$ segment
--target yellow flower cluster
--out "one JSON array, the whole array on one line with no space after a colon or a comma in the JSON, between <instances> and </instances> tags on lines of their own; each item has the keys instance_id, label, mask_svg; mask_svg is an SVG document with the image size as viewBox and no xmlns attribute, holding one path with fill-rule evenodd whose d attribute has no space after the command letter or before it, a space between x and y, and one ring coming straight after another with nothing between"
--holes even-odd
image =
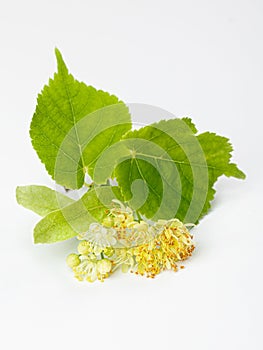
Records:
<instances>
[{"instance_id":1,"label":"yellow flower cluster","mask_svg":"<svg viewBox=\"0 0 263 350\"><path fill-rule=\"evenodd\" d=\"M148 223L142 220L135 218L131 209L118 202L119 207L115 207L109 211L101 224L97 223L92 223L88 232L79 235L78 254L70 254L67 258L67 263L72 269L77 279L92 282L97 279L102 281L115 271L119 267L125 272L129 271L152 278L166 269L176 271L178 270L177 262L185 260L192 254L194 247L191 235L184 224L177 219L167 220L159 220L154 223Z\"/></svg>"},{"instance_id":2,"label":"yellow flower cluster","mask_svg":"<svg viewBox=\"0 0 263 350\"><path fill-rule=\"evenodd\" d=\"M192 242L192 237L184 225L176 219L165 224L161 233L150 243L134 248L133 252L136 262L136 273L153 278L162 271L167 269L171 269L176 272L178 268L176 262L186 260L192 253L194 249L194 246Z\"/></svg>"},{"instance_id":3,"label":"yellow flower cluster","mask_svg":"<svg viewBox=\"0 0 263 350\"><path fill-rule=\"evenodd\" d=\"M79 254L71 253L67 258L67 262L68 266L72 268L76 278L80 281L85 280L89 282L93 282L97 279L101 281L108 277L113 265L111 261L103 256L102 249L101 252L101 256L100 260L94 252L92 245L87 241L81 241L78 246L78 250Z\"/></svg>"}]
</instances>

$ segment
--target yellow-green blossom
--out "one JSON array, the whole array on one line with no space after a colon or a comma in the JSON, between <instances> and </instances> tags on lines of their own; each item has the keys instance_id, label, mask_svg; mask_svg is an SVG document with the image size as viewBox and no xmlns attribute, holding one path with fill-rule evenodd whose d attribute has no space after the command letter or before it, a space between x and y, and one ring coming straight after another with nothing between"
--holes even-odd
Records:
<instances>
[{"instance_id":1,"label":"yellow-green blossom","mask_svg":"<svg viewBox=\"0 0 263 350\"><path fill-rule=\"evenodd\" d=\"M105 247L113 245L116 243L115 232L112 228L108 227L104 227L104 226L98 223L93 223L89 226L89 230L87 232L79 234L78 237L80 239L89 241L95 245L102 247Z\"/></svg>"},{"instance_id":2,"label":"yellow-green blossom","mask_svg":"<svg viewBox=\"0 0 263 350\"><path fill-rule=\"evenodd\" d=\"M144 220L137 220L131 209L125 206L119 201L114 201L120 207L115 207L108 211L107 216L103 219L102 224L98 223L92 223L89 227L89 231L77 236L81 241L78 246L79 255L75 254L70 254L67 259L68 264L73 270L77 279L92 282L97 279L102 281L118 268L125 272L130 271L142 275L153 278L162 271L169 269L174 271L178 270L177 262L183 261L189 257L194 249L192 237L184 224L177 219L165 220L159 220L156 222L148 222Z\"/></svg>"},{"instance_id":3,"label":"yellow-green blossom","mask_svg":"<svg viewBox=\"0 0 263 350\"><path fill-rule=\"evenodd\" d=\"M92 249L91 246L90 242L89 242L85 240L81 241L78 245L78 250L79 254L87 254L92 251L90 250Z\"/></svg>"},{"instance_id":4,"label":"yellow-green blossom","mask_svg":"<svg viewBox=\"0 0 263 350\"><path fill-rule=\"evenodd\" d=\"M177 218L166 222L165 226L163 221L156 224L158 225L164 225L162 231L151 243L134 248L133 251L137 264L137 268L136 272L142 275L146 275L148 277L153 277L157 274L166 269L170 269L177 271L178 268L176 262L185 260L191 255L194 248L192 241L192 237L185 226Z\"/></svg>"}]
</instances>

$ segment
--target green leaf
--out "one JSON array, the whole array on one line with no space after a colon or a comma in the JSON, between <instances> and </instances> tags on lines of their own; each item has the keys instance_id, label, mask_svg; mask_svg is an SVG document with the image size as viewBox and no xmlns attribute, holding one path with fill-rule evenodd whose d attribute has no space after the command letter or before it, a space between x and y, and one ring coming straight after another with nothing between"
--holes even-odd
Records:
<instances>
[{"instance_id":1,"label":"green leaf","mask_svg":"<svg viewBox=\"0 0 263 350\"><path fill-rule=\"evenodd\" d=\"M164 121L127 133L119 144L110 148L104 160L105 166L102 170L102 162L97 164L98 168L95 178L101 184L113 172L116 177L124 198L134 208L147 217L155 220L159 219L176 217L183 221L196 223L208 211L215 192L213 186L219 176L223 175L244 178L243 172L239 170L235 164L230 163L232 147L227 138L219 136L213 133L206 133L196 136L197 130L189 118L183 118ZM119 149L120 158L114 162Z\"/></svg>"},{"instance_id":2,"label":"green leaf","mask_svg":"<svg viewBox=\"0 0 263 350\"><path fill-rule=\"evenodd\" d=\"M66 196L47 187L43 186L33 185L28 186L18 186L16 189L16 198L18 203L26 208L31 210L43 217L52 212L68 205L74 203L74 200Z\"/></svg>"},{"instance_id":3,"label":"green leaf","mask_svg":"<svg viewBox=\"0 0 263 350\"><path fill-rule=\"evenodd\" d=\"M103 186L92 189L85 193L81 199L66 207L49 214L40 221L36 226L34 230L34 243L54 243L60 241L66 240L75 236L80 233L88 230L90 224L93 222L101 221L106 214L107 209L112 205L112 199L123 199L118 188L119 187Z\"/></svg>"},{"instance_id":4,"label":"green leaf","mask_svg":"<svg viewBox=\"0 0 263 350\"><path fill-rule=\"evenodd\" d=\"M245 175L242 171L238 169L236 164L230 163L231 159L231 152L234 150L228 138L216 135L215 133L206 132L196 136L206 156L206 160L209 167L211 181L215 182L217 178L223 174L229 177L232 176L241 179L245 179Z\"/></svg>"},{"instance_id":5,"label":"green leaf","mask_svg":"<svg viewBox=\"0 0 263 350\"><path fill-rule=\"evenodd\" d=\"M105 148L120 140L123 134L131 129L131 122L128 108L115 96L94 88L76 80L69 72L58 49L55 50L57 61L58 71L38 96L37 105L31 124L30 134L33 146L48 172L57 183L72 189L80 188L84 182L85 173L87 172L92 176L93 169L97 160Z\"/></svg>"}]
</instances>

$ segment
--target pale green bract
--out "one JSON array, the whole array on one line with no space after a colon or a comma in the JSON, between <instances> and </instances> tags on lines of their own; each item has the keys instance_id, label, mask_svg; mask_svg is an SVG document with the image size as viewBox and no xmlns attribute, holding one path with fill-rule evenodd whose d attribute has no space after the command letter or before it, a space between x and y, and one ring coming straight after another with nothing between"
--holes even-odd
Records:
<instances>
[{"instance_id":1,"label":"pale green bract","mask_svg":"<svg viewBox=\"0 0 263 350\"><path fill-rule=\"evenodd\" d=\"M30 185L32 186L21 186L17 187L16 192L17 202L26 208L31 210L44 217L36 226L34 230L34 243L52 243L65 240L73 237L80 233L87 231L91 223L100 221L105 217L107 209L111 203L113 199L123 200L118 186L103 186L91 189L83 195L80 199L76 201L58 192L44 186Z\"/></svg>"},{"instance_id":2,"label":"pale green bract","mask_svg":"<svg viewBox=\"0 0 263 350\"><path fill-rule=\"evenodd\" d=\"M16 194L17 202L24 207L33 211L39 215L43 217L54 211L62 208L75 202L74 200L62 194L47 187L43 186L33 185L28 186L18 186L16 190Z\"/></svg>"},{"instance_id":3,"label":"pale green bract","mask_svg":"<svg viewBox=\"0 0 263 350\"><path fill-rule=\"evenodd\" d=\"M66 240L75 236L80 233L87 231L91 223L99 221L100 223L105 216L107 210L113 199L117 198L122 199L118 187L103 186L101 187L91 189L86 193L77 201L65 207L50 213L41 220L36 226L34 230L34 243L54 243L60 241Z\"/></svg>"},{"instance_id":4,"label":"pale green bract","mask_svg":"<svg viewBox=\"0 0 263 350\"><path fill-rule=\"evenodd\" d=\"M141 215L153 221L176 218L185 223L196 223L209 209L215 193L214 185L218 178L223 175L244 179L245 175L231 160L232 146L227 138L208 132L197 134L197 129L189 118L164 120L131 132L131 120L128 107L115 96L94 88L76 80L68 71L60 52L56 49L58 71L38 96L37 106L31 123L30 134L33 146L48 172L56 183L70 189L80 189L85 183L85 175L89 174L93 182L92 187L77 201L44 186L19 186L16 193L18 203L44 217L34 228L34 243L52 243L65 240L87 231L92 222L102 222L113 199L117 199L128 204L140 219ZM116 178L119 186L108 186L111 178Z\"/></svg>"}]
</instances>

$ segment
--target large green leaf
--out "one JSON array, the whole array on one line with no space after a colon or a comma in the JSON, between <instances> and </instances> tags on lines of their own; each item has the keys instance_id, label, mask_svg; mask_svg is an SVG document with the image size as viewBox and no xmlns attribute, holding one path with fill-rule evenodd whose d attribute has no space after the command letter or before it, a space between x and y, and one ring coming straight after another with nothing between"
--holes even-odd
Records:
<instances>
[{"instance_id":1,"label":"large green leaf","mask_svg":"<svg viewBox=\"0 0 263 350\"><path fill-rule=\"evenodd\" d=\"M112 199L123 199L117 186L100 186L102 187L93 188L83 195L83 197L74 203L64 208L50 213L45 217L35 226L34 233L34 243L52 243L65 240L74 237L78 234L87 231L91 223L99 221L100 222L106 214L107 209L112 205Z\"/></svg>"},{"instance_id":2,"label":"large green leaf","mask_svg":"<svg viewBox=\"0 0 263 350\"><path fill-rule=\"evenodd\" d=\"M130 130L131 126L130 116L127 107L115 96L94 88L76 80L69 72L63 60L61 53L56 49L56 54L58 71L38 96L37 105L31 124L30 134L33 146L48 172L57 183L72 189L80 188L84 182L84 177L86 172L92 175L94 165L105 148L120 140L123 134Z\"/></svg>"},{"instance_id":3,"label":"large green leaf","mask_svg":"<svg viewBox=\"0 0 263 350\"><path fill-rule=\"evenodd\" d=\"M95 180L101 184L113 172L116 177L125 200L142 214L152 219L176 217L183 221L196 223L208 210L215 193L213 186L219 176L223 175L241 178L246 177L235 164L230 163L232 147L227 138L208 132L196 136L197 130L189 118L183 118L164 121L127 133L120 143L109 148L105 155L104 159L97 164L98 170L95 174ZM121 155L118 160L114 162L117 154Z\"/></svg>"},{"instance_id":4,"label":"large green leaf","mask_svg":"<svg viewBox=\"0 0 263 350\"><path fill-rule=\"evenodd\" d=\"M16 194L17 202L24 207L33 211L43 217L54 211L71 204L75 201L66 196L47 187L43 186L33 185L27 186L18 186L16 190Z\"/></svg>"}]
</instances>

